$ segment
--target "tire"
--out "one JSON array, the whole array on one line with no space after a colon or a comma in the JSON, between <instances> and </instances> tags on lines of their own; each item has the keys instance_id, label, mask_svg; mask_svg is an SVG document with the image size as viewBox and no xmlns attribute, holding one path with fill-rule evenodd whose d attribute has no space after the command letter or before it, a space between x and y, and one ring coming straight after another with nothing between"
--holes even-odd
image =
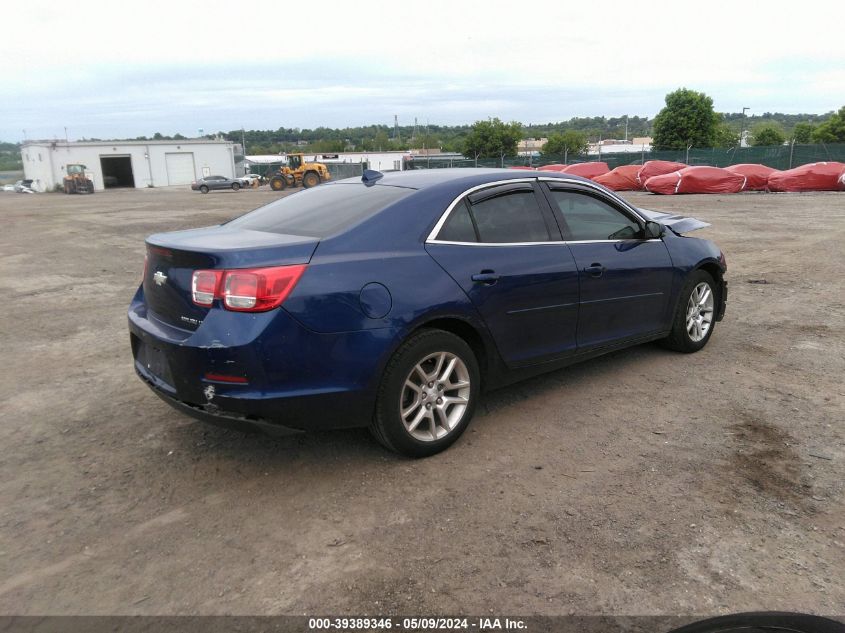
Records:
<instances>
[{"instance_id":1,"label":"tire","mask_svg":"<svg viewBox=\"0 0 845 633\"><path fill-rule=\"evenodd\" d=\"M703 270L695 270L687 279L681 291L675 310L671 331L668 337L660 341L663 346L676 351L687 353L697 352L705 346L712 335L715 324L715 318L719 299L717 286L712 276ZM706 288L710 294L703 294Z\"/></svg>"},{"instance_id":2,"label":"tire","mask_svg":"<svg viewBox=\"0 0 845 633\"><path fill-rule=\"evenodd\" d=\"M695 622L672 631L669 633L751 633L764 631L768 633L842 633L843 629L842 623L823 617L801 613L789 612L753 612L726 615Z\"/></svg>"},{"instance_id":3,"label":"tire","mask_svg":"<svg viewBox=\"0 0 845 633\"><path fill-rule=\"evenodd\" d=\"M233 182L231 186L232 190L234 191L238 191L241 187L240 183L236 182Z\"/></svg>"},{"instance_id":4,"label":"tire","mask_svg":"<svg viewBox=\"0 0 845 633\"><path fill-rule=\"evenodd\" d=\"M281 191L285 189L287 184L284 178L280 177L273 177L270 181L270 185L272 190L277 191Z\"/></svg>"},{"instance_id":5,"label":"tire","mask_svg":"<svg viewBox=\"0 0 845 633\"><path fill-rule=\"evenodd\" d=\"M206 194L207 194L209 190L208 186L204 185L203 184L200 188L201 193Z\"/></svg>"},{"instance_id":6,"label":"tire","mask_svg":"<svg viewBox=\"0 0 845 633\"><path fill-rule=\"evenodd\" d=\"M466 429L473 415L480 391L480 373L477 359L468 344L458 336L441 330L427 329L414 334L398 348L387 364L379 388L374 416L370 429L375 438L388 449L412 458L427 457L443 451L455 442Z\"/></svg>"},{"instance_id":7,"label":"tire","mask_svg":"<svg viewBox=\"0 0 845 633\"><path fill-rule=\"evenodd\" d=\"M304 188L310 188L316 186L320 184L320 179L319 175L315 172L312 171L305 174L302 179L302 183Z\"/></svg>"}]
</instances>

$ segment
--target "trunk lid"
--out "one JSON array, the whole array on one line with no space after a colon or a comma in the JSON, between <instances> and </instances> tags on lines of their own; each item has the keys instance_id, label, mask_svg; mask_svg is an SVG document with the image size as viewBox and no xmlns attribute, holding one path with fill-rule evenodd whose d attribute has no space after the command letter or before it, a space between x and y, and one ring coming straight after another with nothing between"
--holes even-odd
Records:
<instances>
[{"instance_id":1,"label":"trunk lid","mask_svg":"<svg viewBox=\"0 0 845 633\"><path fill-rule=\"evenodd\" d=\"M234 269L308 263L319 242L316 238L239 229L221 226L153 235L147 239L147 262L143 285L147 308L155 318L169 325L192 331L197 329L210 309L193 303L191 283L194 270L206 269Z\"/></svg>"}]
</instances>

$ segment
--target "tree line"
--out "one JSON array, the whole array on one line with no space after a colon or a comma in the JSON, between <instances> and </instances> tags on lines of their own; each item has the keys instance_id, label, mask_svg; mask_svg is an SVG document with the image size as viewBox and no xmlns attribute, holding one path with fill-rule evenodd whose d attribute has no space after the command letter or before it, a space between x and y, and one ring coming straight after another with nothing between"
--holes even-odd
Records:
<instances>
[{"instance_id":1,"label":"tree line","mask_svg":"<svg viewBox=\"0 0 845 633\"><path fill-rule=\"evenodd\" d=\"M599 117L575 117L566 121L526 124L494 118L463 125L409 125L394 127L379 125L338 128L319 127L312 129L288 128L281 127L275 130L231 130L204 135L208 139L223 139L238 143L245 142L247 153L253 155L300 151L308 153L333 153L345 151L397 151L413 149L430 149L460 153L471 158L502 158L515 155L519 141L528 138L548 138L542 153L557 156L585 154L588 143L606 139L622 139L626 131L629 139L640 136L652 136L654 150L685 149L689 147L734 147L740 143L740 135L745 133L751 145L777 145L793 141L800 144L819 143L845 143L845 105L837 111L825 114L800 114L766 113L746 117L741 113L718 113L714 111L712 98L702 92L681 88L666 95L665 105L654 118L635 116ZM0 169L21 169L19 144L0 143ZM91 140L188 140L181 133L170 136L156 132L152 137L140 136L133 139L86 139Z\"/></svg>"}]
</instances>

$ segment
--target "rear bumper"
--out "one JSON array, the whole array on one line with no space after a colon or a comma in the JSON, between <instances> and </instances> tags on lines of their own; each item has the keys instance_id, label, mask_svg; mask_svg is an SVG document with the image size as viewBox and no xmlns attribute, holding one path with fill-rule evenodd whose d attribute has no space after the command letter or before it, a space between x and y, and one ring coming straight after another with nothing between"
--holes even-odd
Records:
<instances>
[{"instance_id":1,"label":"rear bumper","mask_svg":"<svg viewBox=\"0 0 845 633\"><path fill-rule=\"evenodd\" d=\"M213 425L229 429L248 432L258 432L276 436L283 436L301 433L302 429L287 427L280 423L252 416L223 411L213 404L196 405L181 401L161 390L155 383L151 376L136 362L136 373L151 389L159 398L178 411L191 417Z\"/></svg>"},{"instance_id":2,"label":"rear bumper","mask_svg":"<svg viewBox=\"0 0 845 633\"><path fill-rule=\"evenodd\" d=\"M192 332L168 326L148 313L144 301L135 300L129 310L129 328L136 373L160 397L174 408L192 417L224 427L281 434L292 432L366 426L371 422L378 382L385 360L392 350L396 333L390 329L324 334L309 331L282 309L266 313L251 314L212 310L197 330ZM243 383L227 382L226 377L242 379Z\"/></svg>"}]
</instances>

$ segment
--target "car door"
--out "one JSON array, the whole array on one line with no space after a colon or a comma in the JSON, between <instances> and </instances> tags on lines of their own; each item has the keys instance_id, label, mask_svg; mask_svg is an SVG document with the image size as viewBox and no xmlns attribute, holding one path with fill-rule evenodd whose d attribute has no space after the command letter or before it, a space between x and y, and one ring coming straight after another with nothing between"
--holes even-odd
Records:
<instances>
[{"instance_id":1,"label":"car door","mask_svg":"<svg viewBox=\"0 0 845 633\"><path fill-rule=\"evenodd\" d=\"M644 221L617 201L589 187L551 181L546 183L546 191L579 271L580 287L577 343L579 351L609 345L615 342L642 337L665 330L668 326L673 265L666 246L661 239L644 239Z\"/></svg>"},{"instance_id":2,"label":"car door","mask_svg":"<svg viewBox=\"0 0 845 633\"><path fill-rule=\"evenodd\" d=\"M206 181L210 189L220 189L225 188L225 184L224 184L222 176L211 176L206 179Z\"/></svg>"},{"instance_id":3,"label":"car door","mask_svg":"<svg viewBox=\"0 0 845 633\"><path fill-rule=\"evenodd\" d=\"M559 229L535 181L531 180L495 184L470 190L453 204L435 228L426 244L427 251L463 289L486 323L504 360L508 365L516 366L558 358L574 353L576 344L578 274L574 259L561 238Z\"/></svg>"}]
</instances>

